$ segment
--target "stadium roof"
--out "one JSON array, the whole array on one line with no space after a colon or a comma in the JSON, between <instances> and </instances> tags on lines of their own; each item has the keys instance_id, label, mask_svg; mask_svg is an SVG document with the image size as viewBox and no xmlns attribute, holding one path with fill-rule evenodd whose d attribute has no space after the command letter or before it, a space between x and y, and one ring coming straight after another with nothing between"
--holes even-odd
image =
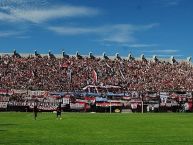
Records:
<instances>
[{"instance_id":1,"label":"stadium roof","mask_svg":"<svg viewBox=\"0 0 193 145\"><path fill-rule=\"evenodd\" d=\"M172 56L168 58L161 58L154 55L151 57L145 57L142 53L140 57L135 57L130 54L128 54L128 57L123 57L119 56L119 54L117 53L113 56L108 56L104 53L101 55L94 56L91 52L87 55L80 55L77 51L76 54L69 54L70 57L77 57L75 56L79 55L83 57L90 57L88 56L92 55L97 58L104 58L105 56L109 58L110 59L117 59L115 58L120 57L122 59L129 59L129 56L133 56L132 57L136 59L134 60L140 60L144 57L147 61L151 61L155 59L155 56L159 61L163 62L161 61L171 62L172 59L174 59L179 62L190 62L192 65L192 62L191 57L189 57L182 59L177 59ZM28 53L21 53L19 54L23 57L27 57L31 55L32 55L32 56L36 54ZM55 54L53 55L57 58L63 58L63 53L59 54ZM12 55L15 53L0 53L1 56L8 55ZM48 54L52 52L50 50L49 53L47 54L39 54L42 56L48 56L50 55Z\"/></svg>"}]
</instances>

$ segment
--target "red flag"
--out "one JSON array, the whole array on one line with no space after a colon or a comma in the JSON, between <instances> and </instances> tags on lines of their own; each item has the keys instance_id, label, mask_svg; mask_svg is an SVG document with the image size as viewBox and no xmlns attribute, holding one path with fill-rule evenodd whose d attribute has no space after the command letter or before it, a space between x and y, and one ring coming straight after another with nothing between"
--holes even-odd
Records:
<instances>
[{"instance_id":1,"label":"red flag","mask_svg":"<svg viewBox=\"0 0 193 145\"><path fill-rule=\"evenodd\" d=\"M92 73L94 82L96 83L98 78L97 79L97 74L95 70L94 69Z\"/></svg>"}]
</instances>

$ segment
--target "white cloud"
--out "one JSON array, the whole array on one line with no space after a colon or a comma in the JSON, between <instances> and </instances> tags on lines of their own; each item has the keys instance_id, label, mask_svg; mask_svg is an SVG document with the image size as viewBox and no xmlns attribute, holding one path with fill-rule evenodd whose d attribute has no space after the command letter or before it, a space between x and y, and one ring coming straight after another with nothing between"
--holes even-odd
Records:
<instances>
[{"instance_id":1,"label":"white cloud","mask_svg":"<svg viewBox=\"0 0 193 145\"><path fill-rule=\"evenodd\" d=\"M144 51L142 52L151 53L167 53L168 54L175 53L179 52L179 50L171 49L164 49L162 50L154 50Z\"/></svg>"},{"instance_id":2,"label":"white cloud","mask_svg":"<svg viewBox=\"0 0 193 145\"><path fill-rule=\"evenodd\" d=\"M19 39L26 39L30 37L31 36L25 35L27 36L23 35L26 31L26 24L31 23L40 23L49 21L57 19L62 19L76 17L87 17L99 14L98 10L93 8L81 6L63 5L65 4L59 5L49 5L48 1L46 0L0 0L0 22L4 25L10 25L14 24L14 27L10 27L9 31L5 30L1 32L0 30L0 36L1 38L5 37L4 38L12 36ZM83 30L79 30L79 34L80 32L85 30ZM28 28L31 25L27 25Z\"/></svg>"},{"instance_id":3,"label":"white cloud","mask_svg":"<svg viewBox=\"0 0 193 145\"><path fill-rule=\"evenodd\" d=\"M154 27L158 26L160 24L156 23L151 23L153 24L143 25L139 25L123 24L119 24L110 26L106 26L104 29L105 31L109 31L103 36L104 38L103 40L108 42L123 43L132 43L136 41L136 39L134 35L135 33L145 31L153 28Z\"/></svg>"},{"instance_id":4,"label":"white cloud","mask_svg":"<svg viewBox=\"0 0 193 145\"><path fill-rule=\"evenodd\" d=\"M115 25L107 26L103 27L101 34L102 34L103 38L102 40L108 42L122 43L133 42L135 41L135 39L133 35L134 32L138 30L137 29L135 25L125 24L119 24Z\"/></svg>"},{"instance_id":5,"label":"white cloud","mask_svg":"<svg viewBox=\"0 0 193 145\"><path fill-rule=\"evenodd\" d=\"M7 37L13 36L17 36L22 34L22 32L12 31L0 31L0 37L6 38Z\"/></svg>"},{"instance_id":6,"label":"white cloud","mask_svg":"<svg viewBox=\"0 0 193 145\"><path fill-rule=\"evenodd\" d=\"M159 46L156 44L125 44L121 45L124 46L134 48L145 48Z\"/></svg>"},{"instance_id":7,"label":"white cloud","mask_svg":"<svg viewBox=\"0 0 193 145\"><path fill-rule=\"evenodd\" d=\"M21 36L18 36L15 38L20 39L28 39L32 37L25 35Z\"/></svg>"},{"instance_id":8,"label":"white cloud","mask_svg":"<svg viewBox=\"0 0 193 145\"><path fill-rule=\"evenodd\" d=\"M0 21L7 22L8 21L13 22L17 21L17 17L16 19L14 16L4 13L0 12Z\"/></svg>"},{"instance_id":9,"label":"white cloud","mask_svg":"<svg viewBox=\"0 0 193 145\"><path fill-rule=\"evenodd\" d=\"M52 26L48 28L49 30L53 31L58 34L63 35L82 35L91 34L96 35L99 37L99 41L111 42L116 43L124 43L135 42L136 40L136 38L134 36L135 33L145 31L151 29L159 24L155 23L152 23L154 24L144 25L140 25L122 24L109 25L94 27L82 27L60 26Z\"/></svg>"},{"instance_id":10,"label":"white cloud","mask_svg":"<svg viewBox=\"0 0 193 145\"><path fill-rule=\"evenodd\" d=\"M171 56L176 57L183 57L185 55L155 55L158 57L169 57L170 59Z\"/></svg>"},{"instance_id":11,"label":"white cloud","mask_svg":"<svg viewBox=\"0 0 193 145\"><path fill-rule=\"evenodd\" d=\"M15 0L11 0L11 1L4 4L1 3L0 6L0 21L7 21L11 22L22 21L26 21L35 23L39 23L55 19L62 18L76 17L87 16L91 16L96 15L100 12L98 10L93 8L81 6L62 5L48 6L39 5L39 3L33 3L33 0L27 2L23 0L18 1L21 3L16 3L17 1ZM42 0L40 0L41 3Z\"/></svg>"},{"instance_id":12,"label":"white cloud","mask_svg":"<svg viewBox=\"0 0 193 145\"><path fill-rule=\"evenodd\" d=\"M134 42L137 40L132 36L133 35L126 32L121 32L123 33L119 33L108 35L105 37L104 37L103 41L111 42L118 43L125 43L130 42Z\"/></svg>"},{"instance_id":13,"label":"white cloud","mask_svg":"<svg viewBox=\"0 0 193 145\"><path fill-rule=\"evenodd\" d=\"M165 0L163 1L162 1L164 5L164 6L169 7L174 6L178 6L180 4L181 0Z\"/></svg>"},{"instance_id":14,"label":"white cloud","mask_svg":"<svg viewBox=\"0 0 193 145\"><path fill-rule=\"evenodd\" d=\"M94 33L98 33L98 29L96 28L88 28L74 27L67 27L63 26L65 27L59 27L61 26L58 27L52 26L48 28L50 30L62 35L78 35L83 34Z\"/></svg>"},{"instance_id":15,"label":"white cloud","mask_svg":"<svg viewBox=\"0 0 193 145\"><path fill-rule=\"evenodd\" d=\"M77 17L84 16L88 16L97 14L97 11L90 8L84 7L66 6L55 6L55 7L39 10L41 9L33 10L28 10L14 9L10 11L12 14L14 16L19 19L28 21L36 23L44 22L50 20L60 18Z\"/></svg>"}]
</instances>

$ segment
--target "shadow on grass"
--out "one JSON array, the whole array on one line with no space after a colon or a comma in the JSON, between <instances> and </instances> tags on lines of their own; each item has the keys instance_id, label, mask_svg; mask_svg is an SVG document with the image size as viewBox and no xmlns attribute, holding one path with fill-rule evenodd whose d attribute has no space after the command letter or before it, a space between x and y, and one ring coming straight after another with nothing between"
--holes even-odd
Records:
<instances>
[{"instance_id":1,"label":"shadow on grass","mask_svg":"<svg viewBox=\"0 0 193 145\"><path fill-rule=\"evenodd\" d=\"M15 126L19 124L8 123L5 123L1 124L0 122L0 126Z\"/></svg>"},{"instance_id":2,"label":"shadow on grass","mask_svg":"<svg viewBox=\"0 0 193 145\"><path fill-rule=\"evenodd\" d=\"M8 131L6 130L4 130L0 129L0 132Z\"/></svg>"}]
</instances>

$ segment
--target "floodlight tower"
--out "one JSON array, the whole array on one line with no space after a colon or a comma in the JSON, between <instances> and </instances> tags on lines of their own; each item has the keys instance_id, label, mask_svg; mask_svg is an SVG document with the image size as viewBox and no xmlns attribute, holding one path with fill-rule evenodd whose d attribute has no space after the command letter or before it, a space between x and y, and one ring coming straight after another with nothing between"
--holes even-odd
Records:
<instances>
[{"instance_id":1,"label":"floodlight tower","mask_svg":"<svg viewBox=\"0 0 193 145\"><path fill-rule=\"evenodd\" d=\"M119 59L120 61L121 58L119 54L120 53L116 53L115 55L116 59Z\"/></svg>"}]
</instances>

